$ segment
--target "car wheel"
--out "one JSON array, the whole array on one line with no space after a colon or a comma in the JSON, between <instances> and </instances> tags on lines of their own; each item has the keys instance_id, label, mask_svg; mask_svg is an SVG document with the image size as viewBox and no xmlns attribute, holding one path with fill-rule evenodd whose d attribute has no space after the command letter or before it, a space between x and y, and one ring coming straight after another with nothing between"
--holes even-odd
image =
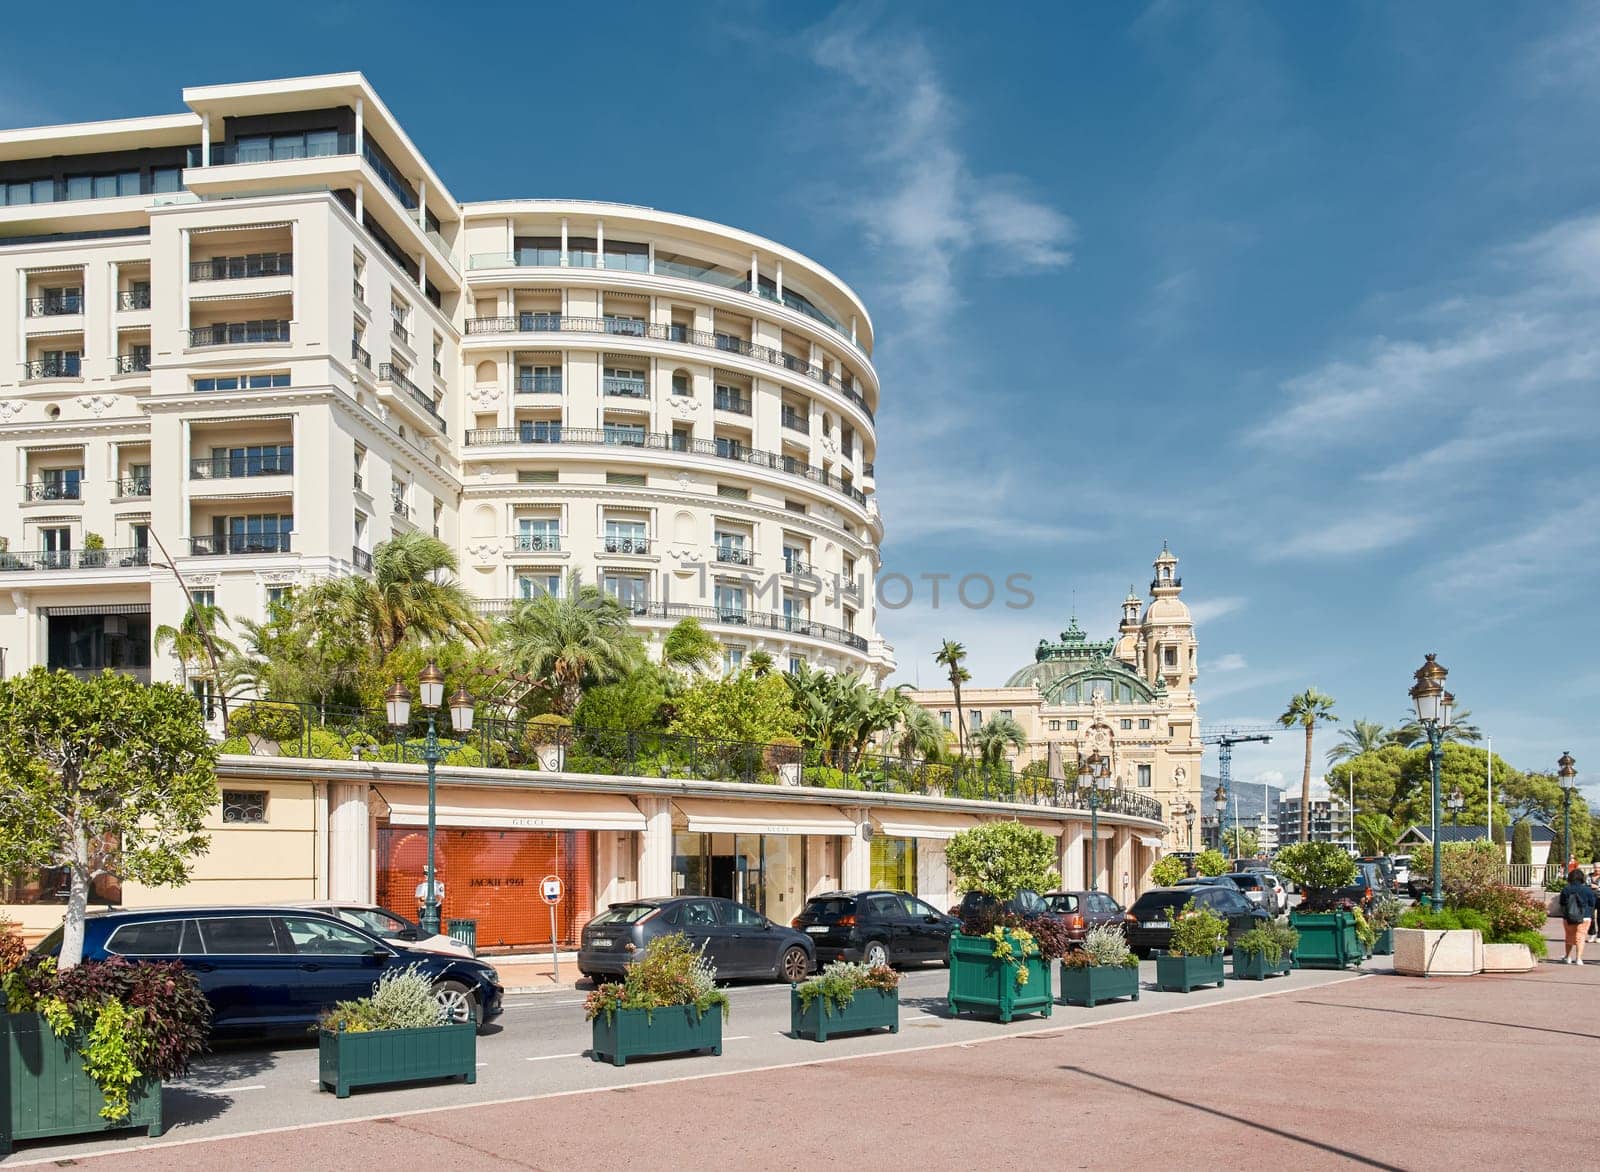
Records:
<instances>
[{"instance_id":1,"label":"car wheel","mask_svg":"<svg viewBox=\"0 0 1600 1172\"><path fill-rule=\"evenodd\" d=\"M864 946L863 953L863 963L869 967L875 967L881 965L887 965L889 961L889 954L883 943L879 941L873 941Z\"/></svg>"},{"instance_id":2,"label":"car wheel","mask_svg":"<svg viewBox=\"0 0 1600 1172\"><path fill-rule=\"evenodd\" d=\"M794 983L805 981L810 968L810 961L804 949L796 944L786 949L782 955L777 971L778 979Z\"/></svg>"},{"instance_id":3,"label":"car wheel","mask_svg":"<svg viewBox=\"0 0 1600 1172\"><path fill-rule=\"evenodd\" d=\"M482 1025L482 1009L470 987L456 981L445 981L435 985L433 992L446 1023Z\"/></svg>"}]
</instances>

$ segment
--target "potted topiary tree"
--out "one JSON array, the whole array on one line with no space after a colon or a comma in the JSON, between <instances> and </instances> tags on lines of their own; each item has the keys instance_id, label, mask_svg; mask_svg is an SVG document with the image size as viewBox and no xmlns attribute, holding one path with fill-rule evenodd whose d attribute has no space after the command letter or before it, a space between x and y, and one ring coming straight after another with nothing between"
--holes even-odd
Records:
<instances>
[{"instance_id":1,"label":"potted topiary tree","mask_svg":"<svg viewBox=\"0 0 1600 1172\"><path fill-rule=\"evenodd\" d=\"M1138 1002L1140 995L1138 959L1131 951L1120 928L1110 923L1088 930L1080 948L1068 952L1061 960L1061 1000L1063 1004L1095 1007L1099 1002L1126 997Z\"/></svg>"},{"instance_id":2,"label":"potted topiary tree","mask_svg":"<svg viewBox=\"0 0 1600 1172\"><path fill-rule=\"evenodd\" d=\"M565 717L551 712L532 718L528 723L525 735L525 745L534 755L541 771L559 772L564 768L566 748L570 735L571 722Z\"/></svg>"},{"instance_id":3,"label":"potted topiary tree","mask_svg":"<svg viewBox=\"0 0 1600 1172\"><path fill-rule=\"evenodd\" d=\"M1043 832L1010 820L985 823L955 835L946 845L946 863L960 891L986 894L950 938L948 1002L953 1013L969 1010L992 1013L1006 1023L1017 1013L1037 1012L1049 1017L1053 1001L1050 962L1065 949L1065 933L1058 922L1046 916L1037 892L1051 889L1060 879L1054 867L1056 841Z\"/></svg>"},{"instance_id":4,"label":"potted topiary tree","mask_svg":"<svg viewBox=\"0 0 1600 1172\"><path fill-rule=\"evenodd\" d=\"M776 773L780 784L788 786L797 786L801 784L802 774L802 747L799 740L791 736L777 736L765 748L765 763L768 769Z\"/></svg>"},{"instance_id":5,"label":"potted topiary tree","mask_svg":"<svg viewBox=\"0 0 1600 1172\"><path fill-rule=\"evenodd\" d=\"M1199 986L1214 984L1221 988L1225 979L1223 959L1227 943L1227 921L1208 908L1197 907L1191 899L1174 918L1169 951L1157 956L1157 988L1165 991L1186 993Z\"/></svg>"},{"instance_id":6,"label":"potted topiary tree","mask_svg":"<svg viewBox=\"0 0 1600 1172\"><path fill-rule=\"evenodd\" d=\"M339 1003L322 1014L319 1025L319 1087L346 1099L353 1088L459 1077L468 1084L476 1082L476 1024L445 1022L430 979L414 965L382 974L369 996Z\"/></svg>"},{"instance_id":7,"label":"potted topiary tree","mask_svg":"<svg viewBox=\"0 0 1600 1172\"><path fill-rule=\"evenodd\" d=\"M229 715L227 730L230 737L244 737L252 755L275 756L298 756L298 747L303 731L303 723L299 709L292 705L257 701L236 709ZM286 752L283 745L287 742L290 749Z\"/></svg>"},{"instance_id":8,"label":"potted topiary tree","mask_svg":"<svg viewBox=\"0 0 1600 1172\"><path fill-rule=\"evenodd\" d=\"M1361 961L1364 947L1357 933L1357 920L1349 901L1336 901L1335 891L1354 882L1357 871L1355 862L1344 849L1334 844L1313 842L1293 844L1279 851L1274 861L1279 874L1293 882L1302 894L1302 903L1290 913L1290 925L1300 934L1295 963L1301 968L1343 968Z\"/></svg>"},{"instance_id":9,"label":"potted topiary tree","mask_svg":"<svg viewBox=\"0 0 1600 1172\"><path fill-rule=\"evenodd\" d=\"M1169 855L1163 857L1154 864L1150 873L1151 880L1156 886L1165 887L1173 886L1188 876L1188 868L1183 859L1176 856Z\"/></svg>"},{"instance_id":10,"label":"potted topiary tree","mask_svg":"<svg viewBox=\"0 0 1600 1172\"><path fill-rule=\"evenodd\" d=\"M91 531L85 533L83 549L80 555L81 564L86 567L101 567L105 565L107 560L105 541L101 534Z\"/></svg>"},{"instance_id":11,"label":"potted topiary tree","mask_svg":"<svg viewBox=\"0 0 1600 1172\"><path fill-rule=\"evenodd\" d=\"M588 995L584 1011L593 1028L591 1056L595 1061L610 1060L614 1066L624 1066L630 1057L665 1055L704 1050L720 1056L722 1047L722 1027L729 1012L728 998L715 984L715 969L708 960L694 950L683 933L674 933L653 938L640 958L629 966L622 983L605 982Z\"/></svg>"},{"instance_id":12,"label":"potted topiary tree","mask_svg":"<svg viewBox=\"0 0 1600 1172\"><path fill-rule=\"evenodd\" d=\"M1271 920L1242 934L1233 942L1233 979L1265 980L1269 976L1288 974L1294 967L1294 951L1298 941L1298 932L1282 921Z\"/></svg>"},{"instance_id":13,"label":"potted topiary tree","mask_svg":"<svg viewBox=\"0 0 1600 1172\"><path fill-rule=\"evenodd\" d=\"M892 1033L898 1033L900 974L887 965L871 966L838 960L824 967L821 972L801 983L791 985L791 1034L797 1038L810 1038L824 1043L829 1035L886 1028Z\"/></svg>"}]
</instances>

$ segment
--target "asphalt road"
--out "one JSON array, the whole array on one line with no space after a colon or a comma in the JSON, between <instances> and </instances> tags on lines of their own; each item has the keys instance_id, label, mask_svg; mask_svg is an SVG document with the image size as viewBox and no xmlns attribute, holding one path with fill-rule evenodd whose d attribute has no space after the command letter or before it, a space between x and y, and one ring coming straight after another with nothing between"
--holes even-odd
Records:
<instances>
[{"instance_id":1,"label":"asphalt road","mask_svg":"<svg viewBox=\"0 0 1600 1172\"><path fill-rule=\"evenodd\" d=\"M943 967L909 971L901 987L902 1009L900 1034L877 1033L836 1038L823 1045L789 1037L789 990L787 985L742 985L731 988L732 1016L724 1029L724 1055L631 1061L624 1069L589 1059L590 1027L583 1017L581 995L561 992L508 997L506 1013L478 1039L478 1080L473 1086L455 1082L353 1092L345 1101L317 1088L317 1049L313 1041L266 1044L226 1044L195 1063L188 1078L167 1085L164 1097L165 1134L153 1140L136 1131L113 1132L110 1137L72 1137L23 1143L2 1166L133 1150L163 1144L539 1096L567 1094L702 1076L989 1040L1001 1036L1157 1014L1313 987L1350 978L1351 973L1302 971L1267 982L1229 982L1222 988L1170 995L1153 991L1154 963L1140 966L1144 990L1140 1002L1118 1002L1087 1009L1056 1005L1051 1020L1027 1016L1007 1025L971 1017L951 1018L946 1007L947 974Z\"/></svg>"}]
</instances>

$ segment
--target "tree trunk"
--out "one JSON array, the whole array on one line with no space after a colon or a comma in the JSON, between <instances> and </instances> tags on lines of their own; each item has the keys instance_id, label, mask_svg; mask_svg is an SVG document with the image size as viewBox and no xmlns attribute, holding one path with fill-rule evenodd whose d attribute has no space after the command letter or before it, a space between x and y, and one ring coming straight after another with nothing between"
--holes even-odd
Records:
<instances>
[{"instance_id":1,"label":"tree trunk","mask_svg":"<svg viewBox=\"0 0 1600 1172\"><path fill-rule=\"evenodd\" d=\"M958 758L965 759L965 723L962 709L960 684L958 680L952 679L957 724L958 744Z\"/></svg>"},{"instance_id":2,"label":"tree trunk","mask_svg":"<svg viewBox=\"0 0 1600 1172\"><path fill-rule=\"evenodd\" d=\"M73 858L70 868L70 884L62 944L57 963L58 970L64 971L77 966L82 960L85 921L90 885L90 865L87 835L80 826L73 831Z\"/></svg>"},{"instance_id":3,"label":"tree trunk","mask_svg":"<svg viewBox=\"0 0 1600 1172\"><path fill-rule=\"evenodd\" d=\"M1305 748L1300 817L1300 842L1309 842L1309 811L1313 738L1313 725L1308 722L1305 727Z\"/></svg>"}]
</instances>

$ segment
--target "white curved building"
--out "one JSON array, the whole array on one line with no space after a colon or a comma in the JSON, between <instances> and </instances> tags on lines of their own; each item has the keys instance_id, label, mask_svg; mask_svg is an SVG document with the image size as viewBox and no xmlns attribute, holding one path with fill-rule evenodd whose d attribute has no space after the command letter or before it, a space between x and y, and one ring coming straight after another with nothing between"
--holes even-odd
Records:
<instances>
[{"instance_id":1,"label":"white curved building","mask_svg":"<svg viewBox=\"0 0 1600 1172\"><path fill-rule=\"evenodd\" d=\"M883 527L873 498L878 388L870 318L857 296L824 267L768 239L693 218L625 205L571 201L457 202L360 73L185 89L183 114L0 132L0 335L0 458L15 468L16 507L0 520L0 641L6 671L39 665L176 677L177 664L152 654L151 631L181 621L188 592L238 619L259 619L276 593L314 576L368 572L375 545L408 528L428 529L458 549L464 581L492 614L577 572L625 601L652 640L685 615L701 618L734 663L759 648L777 661L887 676L893 653L875 633L874 592Z\"/></svg>"}]
</instances>

